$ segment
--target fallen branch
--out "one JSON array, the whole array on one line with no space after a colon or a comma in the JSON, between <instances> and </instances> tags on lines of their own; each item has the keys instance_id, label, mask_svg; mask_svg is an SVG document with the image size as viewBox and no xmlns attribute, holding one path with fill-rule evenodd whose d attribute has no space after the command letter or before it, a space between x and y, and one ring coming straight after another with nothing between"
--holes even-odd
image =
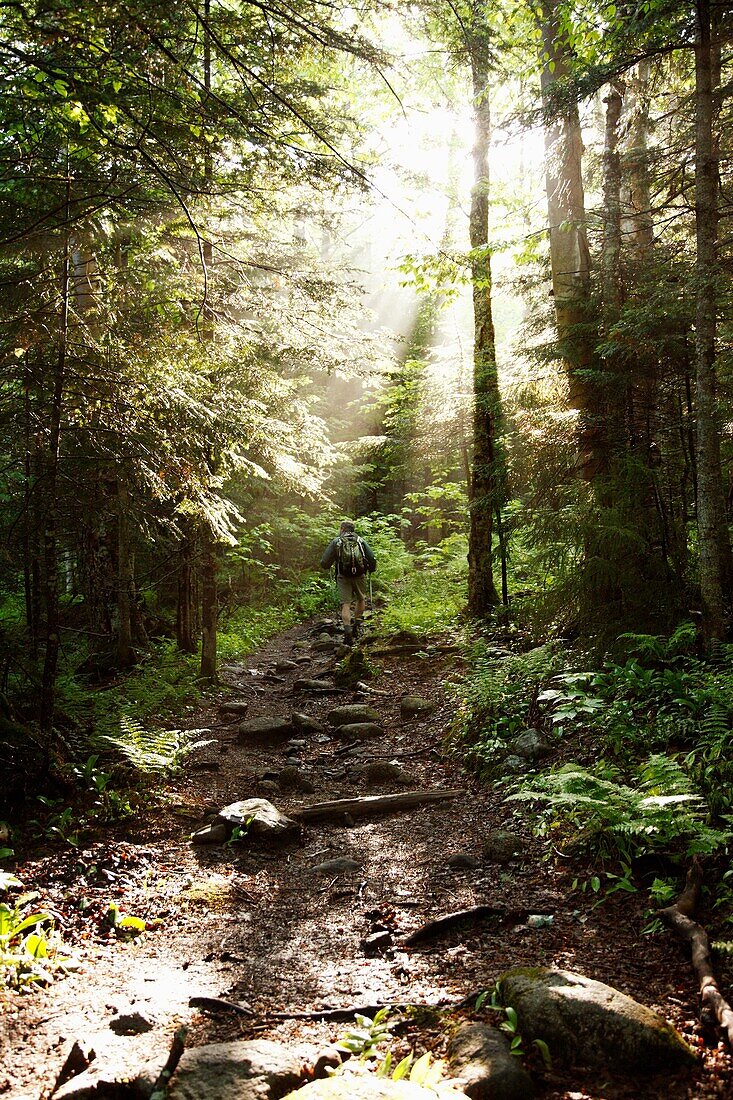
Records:
<instances>
[{"instance_id":1,"label":"fallen branch","mask_svg":"<svg viewBox=\"0 0 733 1100\"><path fill-rule=\"evenodd\" d=\"M170 1080L174 1073L184 1052L186 1036L188 1031L187 1027L181 1026L175 1033L167 1060L153 1087L149 1100L165 1100Z\"/></svg>"},{"instance_id":2,"label":"fallen branch","mask_svg":"<svg viewBox=\"0 0 733 1100\"><path fill-rule=\"evenodd\" d=\"M333 817L340 818L347 814L353 817L359 817L373 814L397 812L426 804L452 800L467 793L462 788L451 790L417 791L385 795L368 796L318 803L296 809L290 812L292 817L302 820L312 820Z\"/></svg>"},{"instance_id":3,"label":"fallen branch","mask_svg":"<svg viewBox=\"0 0 733 1100\"><path fill-rule=\"evenodd\" d=\"M484 920L499 916L506 917L506 908L481 904L443 915L423 925L402 941L405 946L413 946L438 937L469 921Z\"/></svg>"},{"instance_id":4,"label":"fallen branch","mask_svg":"<svg viewBox=\"0 0 733 1100\"><path fill-rule=\"evenodd\" d=\"M377 696L388 697L391 693L384 690L374 688L362 681L357 681L354 690L365 694Z\"/></svg>"},{"instance_id":5,"label":"fallen branch","mask_svg":"<svg viewBox=\"0 0 733 1100\"><path fill-rule=\"evenodd\" d=\"M687 874L685 886L676 903L659 911L658 916L682 941L690 944L693 969L698 980L701 1003L701 1022L705 1025L718 1025L730 1044L733 1048L733 1010L721 993L713 970L709 938L703 927L693 919L699 898L703 875L700 859L696 855Z\"/></svg>"},{"instance_id":6,"label":"fallen branch","mask_svg":"<svg viewBox=\"0 0 733 1100\"><path fill-rule=\"evenodd\" d=\"M218 998L203 996L194 996L189 999L189 1007L202 1009L214 1012L231 1012L238 1015L251 1016L253 1013L249 1005L242 1003L235 1003Z\"/></svg>"}]
</instances>

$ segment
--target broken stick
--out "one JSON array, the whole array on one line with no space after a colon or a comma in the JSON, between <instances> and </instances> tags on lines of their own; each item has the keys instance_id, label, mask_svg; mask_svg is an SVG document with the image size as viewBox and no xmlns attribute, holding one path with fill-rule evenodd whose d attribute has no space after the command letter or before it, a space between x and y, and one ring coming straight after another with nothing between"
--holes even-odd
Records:
<instances>
[{"instance_id":1,"label":"broken stick","mask_svg":"<svg viewBox=\"0 0 733 1100\"><path fill-rule=\"evenodd\" d=\"M219 998L204 996L194 996L189 999L189 1007L216 1012L230 1012L238 1015L249 1016L253 1015L251 1007L245 1003L238 1003L232 1002Z\"/></svg>"},{"instance_id":2,"label":"broken stick","mask_svg":"<svg viewBox=\"0 0 733 1100\"><path fill-rule=\"evenodd\" d=\"M187 1027L182 1026L175 1032L171 1047L166 1063L156 1081L150 1096L149 1100L165 1100L170 1080L173 1075L184 1052L186 1036L188 1031Z\"/></svg>"},{"instance_id":3,"label":"broken stick","mask_svg":"<svg viewBox=\"0 0 733 1100\"><path fill-rule=\"evenodd\" d=\"M466 794L464 789L417 791L385 795L359 797L312 804L291 811L291 816L302 821L333 817L339 818L347 814L353 817L365 816L374 813L390 813L412 808L426 804L451 800Z\"/></svg>"},{"instance_id":4,"label":"broken stick","mask_svg":"<svg viewBox=\"0 0 733 1100\"><path fill-rule=\"evenodd\" d=\"M703 878L702 867L699 857L695 856L686 876L685 886L675 904L660 910L658 914L661 920L683 941L690 945L692 956L692 966L698 981L701 1001L701 1023L718 1025L727 1039L729 1046L733 1047L733 1010L721 993L713 970L709 938L703 927L692 918L696 910Z\"/></svg>"}]
</instances>

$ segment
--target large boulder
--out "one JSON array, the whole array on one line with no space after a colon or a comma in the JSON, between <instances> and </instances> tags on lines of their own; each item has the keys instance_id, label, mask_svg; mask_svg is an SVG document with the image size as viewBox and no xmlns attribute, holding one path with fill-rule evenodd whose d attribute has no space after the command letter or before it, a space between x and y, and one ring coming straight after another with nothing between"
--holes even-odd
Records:
<instances>
[{"instance_id":1,"label":"large boulder","mask_svg":"<svg viewBox=\"0 0 733 1100\"><path fill-rule=\"evenodd\" d=\"M453 1036L447 1048L451 1070L460 1083L466 1095L475 1100L530 1100L534 1095L534 1087L531 1079L521 1064L519 1059L511 1054L508 1038L498 1030L479 1023L469 1023L461 1026Z\"/></svg>"},{"instance_id":2,"label":"large boulder","mask_svg":"<svg viewBox=\"0 0 733 1100\"><path fill-rule=\"evenodd\" d=\"M669 1071L694 1061L694 1054L675 1029L656 1013L614 988L574 972L545 968L515 968L502 975L499 984L503 1003L516 1009L519 1031L527 1043L539 1038L546 1042L553 1057L587 1066L606 1065L629 1073Z\"/></svg>"},{"instance_id":3,"label":"large boulder","mask_svg":"<svg viewBox=\"0 0 733 1100\"><path fill-rule=\"evenodd\" d=\"M331 725L336 726L359 723L380 723L380 714L373 708L364 704L350 704L334 708L326 714L327 720Z\"/></svg>"},{"instance_id":4,"label":"large boulder","mask_svg":"<svg viewBox=\"0 0 733 1100\"><path fill-rule=\"evenodd\" d=\"M278 1100L301 1083L306 1076L304 1065L309 1062L314 1065L318 1054L315 1047L310 1052L301 1047L289 1048L279 1043L261 1039L211 1044L192 1048L185 1051L168 1091L169 1100L250 1100Z\"/></svg>"},{"instance_id":5,"label":"large boulder","mask_svg":"<svg viewBox=\"0 0 733 1100\"><path fill-rule=\"evenodd\" d=\"M252 798L233 803L219 811L219 818L233 830L236 826L246 832L247 836L278 840L300 833L300 824L286 816L267 800L262 798Z\"/></svg>"}]
</instances>

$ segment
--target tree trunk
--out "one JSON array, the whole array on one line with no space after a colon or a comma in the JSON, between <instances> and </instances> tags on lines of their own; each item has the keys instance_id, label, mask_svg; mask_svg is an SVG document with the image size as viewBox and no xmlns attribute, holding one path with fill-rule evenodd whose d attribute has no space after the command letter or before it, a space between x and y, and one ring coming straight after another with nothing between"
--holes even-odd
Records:
<instances>
[{"instance_id":1,"label":"tree trunk","mask_svg":"<svg viewBox=\"0 0 733 1100\"><path fill-rule=\"evenodd\" d=\"M696 317L695 336L697 427L696 438L697 470L697 517L700 581L704 635L707 645L723 638L725 631L724 588L730 551L727 535L720 453L720 431L717 412L715 353L716 349L716 315L718 158L713 136L714 118L714 99L712 65L710 0L696 0L697 33L695 51L695 90L696 112L695 148L695 209L697 250L696 273Z\"/></svg>"},{"instance_id":2,"label":"tree trunk","mask_svg":"<svg viewBox=\"0 0 733 1100\"><path fill-rule=\"evenodd\" d=\"M46 629L45 634L45 650L42 674L39 723L42 731L47 734L53 726L60 637L57 511L58 474L61 434L61 424L66 368L69 310L69 242L67 234L62 255L60 289L60 304L57 335L57 350L53 374L53 386L48 433L48 446L45 458L45 482L44 486L45 514L44 545ZM66 196L67 218L71 184L67 181Z\"/></svg>"},{"instance_id":3,"label":"tree trunk","mask_svg":"<svg viewBox=\"0 0 733 1100\"><path fill-rule=\"evenodd\" d=\"M200 675L204 680L216 681L216 668L218 609L217 580L218 567L216 545L212 530L204 531L203 540L201 578L201 617L202 633ZM211 291L210 278L213 267L213 247L207 230L203 243L202 256L205 284L205 299L203 309L203 341L209 345L213 340L214 332L214 316L209 297ZM206 96L211 92L211 38L209 30L210 0L204 0L204 20L203 37L204 59L204 81ZM204 143L204 176L207 194L213 181L213 164L209 145ZM210 473L214 473L214 463L210 462Z\"/></svg>"},{"instance_id":4,"label":"tree trunk","mask_svg":"<svg viewBox=\"0 0 733 1100\"><path fill-rule=\"evenodd\" d=\"M184 536L179 548L177 619L176 627L178 648L185 653L194 653L196 649L196 644L194 639L195 627L194 621L195 615L193 581L193 566L192 559L193 549L191 539Z\"/></svg>"},{"instance_id":5,"label":"tree trunk","mask_svg":"<svg viewBox=\"0 0 733 1100\"><path fill-rule=\"evenodd\" d=\"M541 75L541 89L545 116L546 184L549 226L552 282L559 346L567 369L570 405L579 413L578 435L579 467L587 481L608 471L608 445L604 424L604 411L597 384L591 380L594 344L588 333L589 315L590 258L586 234L582 158L583 146L577 104L559 105L556 84L568 75L568 58L560 37L554 0L545 0L542 11L543 68Z\"/></svg>"},{"instance_id":6,"label":"tree trunk","mask_svg":"<svg viewBox=\"0 0 733 1100\"><path fill-rule=\"evenodd\" d=\"M117 484L118 556L117 598L118 628L117 653L119 666L126 669L134 662L135 656L133 651L132 636L131 600L132 592L132 565L130 549L129 522L129 495L127 487L122 477L118 476Z\"/></svg>"},{"instance_id":7,"label":"tree trunk","mask_svg":"<svg viewBox=\"0 0 733 1100\"><path fill-rule=\"evenodd\" d=\"M621 270L621 160L618 148L619 138L619 124L624 99L617 87L612 85L604 101L606 105L604 150L603 155L603 239L602 262L603 303L607 326L618 322L622 303Z\"/></svg>"},{"instance_id":8,"label":"tree trunk","mask_svg":"<svg viewBox=\"0 0 733 1100\"><path fill-rule=\"evenodd\" d=\"M488 245L489 211L489 148L491 124L488 84L489 74L488 33L483 17L474 12L475 24L470 37L469 47L474 103L474 181L471 198L470 227L474 329L474 381L473 448L469 494L470 510L468 604L471 614L480 617L486 616L500 603L493 577L492 558L493 517L503 502L503 478L497 446L501 417L491 296L491 269Z\"/></svg>"},{"instance_id":9,"label":"tree trunk","mask_svg":"<svg viewBox=\"0 0 733 1100\"><path fill-rule=\"evenodd\" d=\"M212 535L208 530L205 534L202 555L201 584L202 639L200 673L203 679L214 682L216 677L217 631L218 616L217 595L217 578L218 566L216 546Z\"/></svg>"}]
</instances>

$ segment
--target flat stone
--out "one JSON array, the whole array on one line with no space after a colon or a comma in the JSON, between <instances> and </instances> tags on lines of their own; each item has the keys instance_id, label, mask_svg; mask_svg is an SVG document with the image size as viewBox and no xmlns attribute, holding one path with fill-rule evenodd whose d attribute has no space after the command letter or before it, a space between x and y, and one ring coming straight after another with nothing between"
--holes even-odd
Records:
<instances>
[{"instance_id":1,"label":"flat stone","mask_svg":"<svg viewBox=\"0 0 733 1100\"><path fill-rule=\"evenodd\" d=\"M515 754L511 754L503 761L503 768L505 773L518 774L524 774L527 770L527 760Z\"/></svg>"},{"instance_id":2,"label":"flat stone","mask_svg":"<svg viewBox=\"0 0 733 1100\"><path fill-rule=\"evenodd\" d=\"M288 659L281 659L275 662L275 671L278 673L286 673L286 672L295 670L299 667L295 661Z\"/></svg>"},{"instance_id":3,"label":"flat stone","mask_svg":"<svg viewBox=\"0 0 733 1100\"><path fill-rule=\"evenodd\" d=\"M329 619L324 619L317 622L311 631L312 636L313 635L333 634L339 632L342 628L342 624L339 622L338 624Z\"/></svg>"},{"instance_id":4,"label":"flat stone","mask_svg":"<svg viewBox=\"0 0 733 1100\"><path fill-rule=\"evenodd\" d=\"M260 1039L212 1044L186 1049L168 1089L168 1100L246 1100L276 1100L301 1083L304 1076L304 1060L302 1050L296 1047L290 1048L275 1042Z\"/></svg>"},{"instance_id":5,"label":"flat stone","mask_svg":"<svg viewBox=\"0 0 733 1100\"><path fill-rule=\"evenodd\" d=\"M377 723L373 722L356 722L337 726L335 732L335 736L343 740L350 740L363 741L382 736L384 732L383 727Z\"/></svg>"},{"instance_id":6,"label":"flat stone","mask_svg":"<svg viewBox=\"0 0 733 1100\"><path fill-rule=\"evenodd\" d=\"M522 837L518 836L507 830L500 829L489 832L482 845L482 853L484 858L504 865L520 855L527 847L526 841Z\"/></svg>"},{"instance_id":7,"label":"flat stone","mask_svg":"<svg viewBox=\"0 0 733 1100\"><path fill-rule=\"evenodd\" d=\"M436 704L418 695L409 694L402 697L400 703L400 714L403 719L410 719L431 714L436 708Z\"/></svg>"},{"instance_id":8,"label":"flat stone","mask_svg":"<svg viewBox=\"0 0 733 1100\"><path fill-rule=\"evenodd\" d=\"M378 723L381 717L378 712L368 705L360 704L349 704L332 709L326 716L328 722L334 726L340 726L357 723Z\"/></svg>"},{"instance_id":9,"label":"flat stone","mask_svg":"<svg viewBox=\"0 0 733 1100\"><path fill-rule=\"evenodd\" d=\"M469 1023L461 1026L449 1042L448 1055L451 1070L466 1095L475 1100L531 1100L535 1093L533 1082L521 1064L519 1059L511 1054L508 1038L498 1030L479 1023Z\"/></svg>"},{"instance_id":10,"label":"flat stone","mask_svg":"<svg viewBox=\"0 0 733 1100\"><path fill-rule=\"evenodd\" d=\"M299 678L293 683L293 691L334 691L334 684L330 681L318 679L306 678Z\"/></svg>"},{"instance_id":11,"label":"flat stone","mask_svg":"<svg viewBox=\"0 0 733 1100\"><path fill-rule=\"evenodd\" d=\"M310 650L310 643L305 640L298 640L293 643L293 650L297 651L302 652Z\"/></svg>"},{"instance_id":12,"label":"flat stone","mask_svg":"<svg viewBox=\"0 0 733 1100\"><path fill-rule=\"evenodd\" d=\"M499 979L502 1001L516 1010L519 1029L527 1045L535 1039L546 1041L553 1057L585 1066L607 1065L622 1073L672 1072L683 1065L691 1065L696 1060L693 1052L673 1027L655 1012L614 988L576 973L557 969L527 967L510 970Z\"/></svg>"},{"instance_id":13,"label":"flat stone","mask_svg":"<svg viewBox=\"0 0 733 1100\"><path fill-rule=\"evenodd\" d=\"M337 875L349 873L361 870L361 864L358 862L348 857L338 857L315 865L313 869L316 873L327 875Z\"/></svg>"},{"instance_id":14,"label":"flat stone","mask_svg":"<svg viewBox=\"0 0 733 1100\"><path fill-rule=\"evenodd\" d=\"M327 635L323 635L315 641L312 647L315 652L332 652L338 643L337 640Z\"/></svg>"},{"instance_id":15,"label":"flat stone","mask_svg":"<svg viewBox=\"0 0 733 1100\"><path fill-rule=\"evenodd\" d=\"M378 1078L372 1074L343 1074L312 1082L293 1092L288 1094L285 1100L342 1100L436 1100L436 1090L427 1089L405 1080L395 1081L388 1078ZM467 1094L456 1090L444 1094L447 1100L459 1100Z\"/></svg>"},{"instance_id":16,"label":"flat stone","mask_svg":"<svg viewBox=\"0 0 733 1100\"><path fill-rule=\"evenodd\" d=\"M390 932L386 930L381 930L368 935L362 943L362 948L367 955L376 955L390 947L392 944L392 936Z\"/></svg>"},{"instance_id":17,"label":"flat stone","mask_svg":"<svg viewBox=\"0 0 733 1100\"><path fill-rule=\"evenodd\" d=\"M248 743L254 741L259 741L267 743L279 743L290 738L294 732L290 720L273 717L261 717L247 720L239 725L237 740L241 743Z\"/></svg>"},{"instance_id":18,"label":"flat stone","mask_svg":"<svg viewBox=\"0 0 733 1100\"><path fill-rule=\"evenodd\" d=\"M226 824L222 823L212 823L193 833L191 837L192 844L197 845L215 845L225 843L228 838L230 831Z\"/></svg>"},{"instance_id":19,"label":"flat stone","mask_svg":"<svg viewBox=\"0 0 733 1100\"><path fill-rule=\"evenodd\" d=\"M324 724L317 719L305 713L299 712L293 712L291 719L293 726L299 734L310 733L323 733L325 729Z\"/></svg>"},{"instance_id":20,"label":"flat stone","mask_svg":"<svg viewBox=\"0 0 733 1100\"><path fill-rule=\"evenodd\" d=\"M245 715L248 711L249 707L249 703L245 701L237 700L235 701L226 701L221 703L218 708L220 712L236 715Z\"/></svg>"},{"instance_id":21,"label":"flat stone","mask_svg":"<svg viewBox=\"0 0 733 1100\"><path fill-rule=\"evenodd\" d=\"M260 837L268 839L277 839L299 833L300 825L283 814L268 800L260 798L252 798L233 803L219 811L219 817L232 828L238 827L246 831L247 837Z\"/></svg>"},{"instance_id":22,"label":"flat stone","mask_svg":"<svg viewBox=\"0 0 733 1100\"><path fill-rule=\"evenodd\" d=\"M258 789L261 794L277 796L281 791L278 781L270 779L262 779L258 784Z\"/></svg>"}]
</instances>

